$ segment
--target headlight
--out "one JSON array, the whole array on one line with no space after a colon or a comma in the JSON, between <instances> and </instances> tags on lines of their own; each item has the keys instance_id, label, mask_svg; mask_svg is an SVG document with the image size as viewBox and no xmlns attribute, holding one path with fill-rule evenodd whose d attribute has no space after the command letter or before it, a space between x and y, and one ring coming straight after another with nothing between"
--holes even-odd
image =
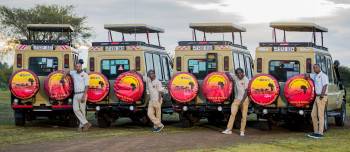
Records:
<instances>
[{"instance_id":1,"label":"headlight","mask_svg":"<svg viewBox=\"0 0 350 152\"><path fill-rule=\"evenodd\" d=\"M188 109L188 107L186 106L184 106L182 107L183 111L187 111Z\"/></svg>"},{"instance_id":2,"label":"headlight","mask_svg":"<svg viewBox=\"0 0 350 152\"><path fill-rule=\"evenodd\" d=\"M100 106L96 106L96 111L100 111Z\"/></svg>"},{"instance_id":3,"label":"headlight","mask_svg":"<svg viewBox=\"0 0 350 152\"><path fill-rule=\"evenodd\" d=\"M134 110L134 106L129 106L129 110L132 111Z\"/></svg>"},{"instance_id":4,"label":"headlight","mask_svg":"<svg viewBox=\"0 0 350 152\"><path fill-rule=\"evenodd\" d=\"M221 106L218 106L217 110L220 111L222 111L223 110Z\"/></svg>"}]
</instances>

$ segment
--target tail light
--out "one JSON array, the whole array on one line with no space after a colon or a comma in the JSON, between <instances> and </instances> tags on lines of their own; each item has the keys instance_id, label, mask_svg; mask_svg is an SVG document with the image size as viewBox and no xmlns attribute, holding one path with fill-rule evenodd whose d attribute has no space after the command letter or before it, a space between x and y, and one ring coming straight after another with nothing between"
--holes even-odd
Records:
<instances>
[{"instance_id":1,"label":"tail light","mask_svg":"<svg viewBox=\"0 0 350 152\"><path fill-rule=\"evenodd\" d=\"M311 62L311 58L307 58L306 61L306 71L307 73L311 73L312 63Z\"/></svg>"},{"instance_id":2,"label":"tail light","mask_svg":"<svg viewBox=\"0 0 350 152\"><path fill-rule=\"evenodd\" d=\"M224 58L224 71L229 71L229 58L230 57L226 56Z\"/></svg>"},{"instance_id":3,"label":"tail light","mask_svg":"<svg viewBox=\"0 0 350 152\"><path fill-rule=\"evenodd\" d=\"M176 57L176 69L177 71L181 71L181 66L182 68L181 61L181 57Z\"/></svg>"},{"instance_id":4,"label":"tail light","mask_svg":"<svg viewBox=\"0 0 350 152\"><path fill-rule=\"evenodd\" d=\"M257 61L257 72L260 73L262 72L262 58L258 58Z\"/></svg>"},{"instance_id":5,"label":"tail light","mask_svg":"<svg viewBox=\"0 0 350 152\"><path fill-rule=\"evenodd\" d=\"M135 69L136 71L140 71L141 70L140 67L141 69L140 64L140 57L138 56L136 57L135 58Z\"/></svg>"},{"instance_id":6,"label":"tail light","mask_svg":"<svg viewBox=\"0 0 350 152\"><path fill-rule=\"evenodd\" d=\"M94 58L92 56L89 60L89 64L90 70L91 72L95 71L94 65L95 66Z\"/></svg>"},{"instance_id":7,"label":"tail light","mask_svg":"<svg viewBox=\"0 0 350 152\"><path fill-rule=\"evenodd\" d=\"M17 68L22 68L22 54L17 54L17 60L16 58L17 62Z\"/></svg>"},{"instance_id":8,"label":"tail light","mask_svg":"<svg viewBox=\"0 0 350 152\"><path fill-rule=\"evenodd\" d=\"M64 68L69 68L69 54L65 54L64 57Z\"/></svg>"}]
</instances>

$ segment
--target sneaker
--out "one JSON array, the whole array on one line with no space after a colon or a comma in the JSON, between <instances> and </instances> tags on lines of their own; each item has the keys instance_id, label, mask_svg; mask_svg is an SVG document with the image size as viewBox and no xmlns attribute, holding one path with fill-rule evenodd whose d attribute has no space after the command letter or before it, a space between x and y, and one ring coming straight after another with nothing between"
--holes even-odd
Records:
<instances>
[{"instance_id":1,"label":"sneaker","mask_svg":"<svg viewBox=\"0 0 350 152\"><path fill-rule=\"evenodd\" d=\"M88 122L89 123L84 124L83 128L81 129L84 131L88 131L89 129L92 125L92 124Z\"/></svg>"},{"instance_id":2,"label":"sneaker","mask_svg":"<svg viewBox=\"0 0 350 152\"><path fill-rule=\"evenodd\" d=\"M245 134L242 130L240 133L241 138L242 137L246 136L245 135Z\"/></svg>"},{"instance_id":3,"label":"sneaker","mask_svg":"<svg viewBox=\"0 0 350 152\"><path fill-rule=\"evenodd\" d=\"M225 130L221 132L224 134L225 134L229 135L232 134L232 131L228 129Z\"/></svg>"},{"instance_id":4,"label":"sneaker","mask_svg":"<svg viewBox=\"0 0 350 152\"><path fill-rule=\"evenodd\" d=\"M315 134L310 134L309 137L311 138L318 139L323 138L323 135L314 133Z\"/></svg>"},{"instance_id":5,"label":"sneaker","mask_svg":"<svg viewBox=\"0 0 350 152\"><path fill-rule=\"evenodd\" d=\"M157 128L152 131L154 132L160 132L164 127L164 125L160 126L162 127L157 127Z\"/></svg>"},{"instance_id":6,"label":"sneaker","mask_svg":"<svg viewBox=\"0 0 350 152\"><path fill-rule=\"evenodd\" d=\"M316 135L316 133L310 133L306 135L307 137L314 138Z\"/></svg>"}]
</instances>

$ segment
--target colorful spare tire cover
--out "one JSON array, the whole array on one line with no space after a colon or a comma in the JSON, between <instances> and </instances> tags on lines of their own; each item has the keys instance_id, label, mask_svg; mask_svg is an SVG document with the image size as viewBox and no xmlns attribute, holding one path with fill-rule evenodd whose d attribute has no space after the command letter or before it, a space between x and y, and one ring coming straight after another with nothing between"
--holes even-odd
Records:
<instances>
[{"instance_id":1,"label":"colorful spare tire cover","mask_svg":"<svg viewBox=\"0 0 350 152\"><path fill-rule=\"evenodd\" d=\"M129 71L130 72L125 72L119 75L116 79L114 85L114 91L117 98L126 103L132 103L137 101L140 100L143 94L144 90L144 85L143 80L141 75L135 72Z\"/></svg>"},{"instance_id":2,"label":"colorful spare tire cover","mask_svg":"<svg viewBox=\"0 0 350 152\"><path fill-rule=\"evenodd\" d=\"M284 89L284 93L285 97L289 104L296 107L305 107L305 106L310 104L314 99L315 95L314 88L314 84L311 79L307 80L304 77L306 76L302 75L297 75L288 79L285 85Z\"/></svg>"},{"instance_id":3,"label":"colorful spare tire cover","mask_svg":"<svg viewBox=\"0 0 350 152\"><path fill-rule=\"evenodd\" d=\"M12 74L12 75L9 81L9 88L12 94L16 97L20 99L28 99L34 96L38 91L40 87L39 82L39 80L36 74L29 70L23 69L21 70L19 70Z\"/></svg>"},{"instance_id":4,"label":"colorful spare tire cover","mask_svg":"<svg viewBox=\"0 0 350 152\"><path fill-rule=\"evenodd\" d=\"M44 83L45 89L46 94L48 95L50 99L57 100L63 100L69 97L73 92L73 82L71 77L69 76L66 77L63 82L61 80L64 74L63 71L56 71L51 73L50 73L47 78L46 78Z\"/></svg>"},{"instance_id":5,"label":"colorful spare tire cover","mask_svg":"<svg viewBox=\"0 0 350 152\"><path fill-rule=\"evenodd\" d=\"M203 81L202 86L202 91L204 96L209 102L216 103L220 103L226 100L231 96L233 87L233 83L230 77L224 73L222 72L213 72L208 75L207 75Z\"/></svg>"},{"instance_id":6,"label":"colorful spare tire cover","mask_svg":"<svg viewBox=\"0 0 350 152\"><path fill-rule=\"evenodd\" d=\"M90 72L89 75L89 87L87 93L87 99L89 102L96 103L101 101L108 95L109 91L109 87L110 85L108 80L103 74L96 72Z\"/></svg>"},{"instance_id":7,"label":"colorful spare tire cover","mask_svg":"<svg viewBox=\"0 0 350 152\"><path fill-rule=\"evenodd\" d=\"M279 84L276 79L272 76L267 74L259 74L252 78L252 79L249 84L248 88L248 92L249 96L253 102L259 105L264 105L262 106L268 105L272 103L276 100L279 95L280 88Z\"/></svg>"},{"instance_id":8,"label":"colorful spare tire cover","mask_svg":"<svg viewBox=\"0 0 350 152\"><path fill-rule=\"evenodd\" d=\"M198 83L196 79L192 74L184 72L180 72L173 76L173 77L170 81L168 86L171 97L176 101L180 103L186 103L191 101L197 96L198 92Z\"/></svg>"}]
</instances>

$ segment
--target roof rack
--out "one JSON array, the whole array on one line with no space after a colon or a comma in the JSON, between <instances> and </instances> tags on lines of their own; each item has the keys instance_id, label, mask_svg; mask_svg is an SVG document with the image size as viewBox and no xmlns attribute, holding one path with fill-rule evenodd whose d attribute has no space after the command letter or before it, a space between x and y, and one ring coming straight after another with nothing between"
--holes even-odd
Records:
<instances>
[{"instance_id":1,"label":"roof rack","mask_svg":"<svg viewBox=\"0 0 350 152\"><path fill-rule=\"evenodd\" d=\"M29 24L28 23L27 28L29 31L48 32L73 32L74 30L72 26L68 24Z\"/></svg>"},{"instance_id":2,"label":"roof rack","mask_svg":"<svg viewBox=\"0 0 350 152\"><path fill-rule=\"evenodd\" d=\"M164 30L160 28L151 26L144 24L106 24L105 23L104 28L108 30L117 32L130 34L135 33L164 33Z\"/></svg>"},{"instance_id":3,"label":"roof rack","mask_svg":"<svg viewBox=\"0 0 350 152\"><path fill-rule=\"evenodd\" d=\"M287 43L286 36L286 31L295 32L312 32L312 37L314 45L317 46L316 41L316 34L317 32L321 33L321 44L320 48L325 48L324 45L324 41L323 34L324 32L328 32L328 29L324 27L318 25L314 23L308 22L271 22L270 25L271 28L273 28L273 35L274 43L278 43L277 40L277 38L276 29L281 30L283 30L283 43Z\"/></svg>"},{"instance_id":4,"label":"roof rack","mask_svg":"<svg viewBox=\"0 0 350 152\"><path fill-rule=\"evenodd\" d=\"M328 32L328 29L324 27L318 25L314 23L308 22L272 22L271 24L270 22L270 27L286 31L306 32Z\"/></svg>"},{"instance_id":5,"label":"roof rack","mask_svg":"<svg viewBox=\"0 0 350 152\"><path fill-rule=\"evenodd\" d=\"M235 44L235 34L233 33L237 32L239 33L240 41L240 46L243 46L242 36L242 32L246 32L246 29L243 27L236 25L232 23L227 23L227 22L225 23L190 23L189 27L192 29L193 29L193 41L197 42L197 36L196 31L200 31L203 32L203 41L207 41L206 37L206 33L232 33L232 44L236 46L239 44Z\"/></svg>"}]
</instances>

